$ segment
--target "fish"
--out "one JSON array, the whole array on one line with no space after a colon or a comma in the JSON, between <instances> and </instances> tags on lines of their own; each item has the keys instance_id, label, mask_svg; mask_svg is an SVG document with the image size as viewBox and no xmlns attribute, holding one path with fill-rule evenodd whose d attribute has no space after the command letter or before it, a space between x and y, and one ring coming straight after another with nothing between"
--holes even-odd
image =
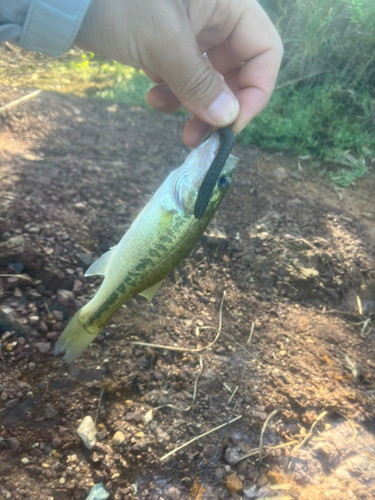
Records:
<instances>
[{"instance_id":1,"label":"fish","mask_svg":"<svg viewBox=\"0 0 375 500\"><path fill-rule=\"evenodd\" d=\"M117 245L113 247L92 264L86 272L85 276L105 276L93 298L76 313L69 322L55 345L55 355L65 353L64 359L68 362L73 362L93 341L116 310L130 298L136 295L140 295L151 301L169 274L182 260L188 256L210 222L233 180L234 175L239 159L228 152L224 159L225 164L211 183L215 183L209 189L212 193L204 205L205 209L198 217L194 216L199 190L204 188L205 178L215 160L216 156L220 156L222 134L215 132L198 147L191 151L182 165L171 172L141 211Z\"/></svg>"}]
</instances>

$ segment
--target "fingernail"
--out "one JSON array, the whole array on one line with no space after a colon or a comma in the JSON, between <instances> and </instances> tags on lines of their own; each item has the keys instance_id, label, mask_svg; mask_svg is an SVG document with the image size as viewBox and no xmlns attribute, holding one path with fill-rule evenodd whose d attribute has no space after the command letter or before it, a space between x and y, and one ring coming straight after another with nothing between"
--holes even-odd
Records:
<instances>
[{"instance_id":1,"label":"fingernail","mask_svg":"<svg viewBox=\"0 0 375 500\"><path fill-rule=\"evenodd\" d=\"M233 95L226 91L223 91L215 101L211 104L207 110L208 114L213 121L219 126L223 124L230 123L236 118L239 112L239 104L237 100Z\"/></svg>"}]
</instances>

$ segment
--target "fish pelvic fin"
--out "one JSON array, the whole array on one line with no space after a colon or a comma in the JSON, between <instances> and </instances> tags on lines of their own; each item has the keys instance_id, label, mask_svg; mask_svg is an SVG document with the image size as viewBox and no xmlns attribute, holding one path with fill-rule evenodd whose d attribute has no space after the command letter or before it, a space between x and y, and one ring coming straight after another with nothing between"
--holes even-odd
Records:
<instances>
[{"instance_id":1,"label":"fish pelvic fin","mask_svg":"<svg viewBox=\"0 0 375 500\"><path fill-rule=\"evenodd\" d=\"M59 338L55 346L54 354L57 355L61 353L65 353L64 359L71 364L93 341L100 332L102 327L95 327L94 325L90 325L90 330L89 332L81 322L82 316L82 308L73 316Z\"/></svg>"},{"instance_id":2,"label":"fish pelvic fin","mask_svg":"<svg viewBox=\"0 0 375 500\"><path fill-rule=\"evenodd\" d=\"M162 279L162 280L148 288L149 289L144 290L137 295L139 295L145 297L150 303L161 286L164 282L166 278Z\"/></svg>"}]
</instances>

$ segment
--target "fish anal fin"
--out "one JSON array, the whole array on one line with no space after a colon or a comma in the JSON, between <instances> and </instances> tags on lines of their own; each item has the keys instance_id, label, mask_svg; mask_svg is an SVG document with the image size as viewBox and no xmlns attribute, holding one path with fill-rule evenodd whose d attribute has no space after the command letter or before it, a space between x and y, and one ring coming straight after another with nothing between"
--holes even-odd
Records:
<instances>
[{"instance_id":1,"label":"fish anal fin","mask_svg":"<svg viewBox=\"0 0 375 500\"><path fill-rule=\"evenodd\" d=\"M164 282L166 278L165 278L153 285L147 289L139 293L139 295L145 297L150 303L151 301L157 292L158 290Z\"/></svg>"},{"instance_id":2,"label":"fish anal fin","mask_svg":"<svg viewBox=\"0 0 375 500\"><path fill-rule=\"evenodd\" d=\"M85 277L89 276L98 275L104 276L106 275L106 271L111 257L117 246L113 246L109 251L105 253L89 267L85 274Z\"/></svg>"}]
</instances>

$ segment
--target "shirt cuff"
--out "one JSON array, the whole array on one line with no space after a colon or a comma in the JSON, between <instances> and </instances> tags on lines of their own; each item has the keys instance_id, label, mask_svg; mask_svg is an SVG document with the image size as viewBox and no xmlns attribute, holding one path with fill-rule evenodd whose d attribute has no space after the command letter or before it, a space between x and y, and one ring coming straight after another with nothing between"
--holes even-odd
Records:
<instances>
[{"instance_id":1,"label":"shirt cuff","mask_svg":"<svg viewBox=\"0 0 375 500\"><path fill-rule=\"evenodd\" d=\"M40 52L49 56L59 56L69 49L72 45L85 15L92 0L32 0L26 17L22 32L17 44L25 49Z\"/></svg>"}]
</instances>

